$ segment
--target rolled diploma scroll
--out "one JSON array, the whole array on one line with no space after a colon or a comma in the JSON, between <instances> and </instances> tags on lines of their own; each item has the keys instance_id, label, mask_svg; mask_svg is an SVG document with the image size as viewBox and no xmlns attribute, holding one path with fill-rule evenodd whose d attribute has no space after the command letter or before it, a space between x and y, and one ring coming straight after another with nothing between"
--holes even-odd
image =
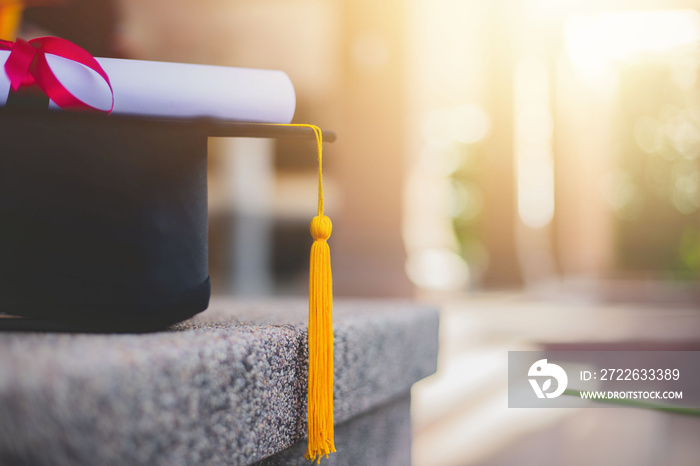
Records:
<instances>
[{"instance_id":1,"label":"rolled diploma scroll","mask_svg":"<svg viewBox=\"0 0 700 466\"><path fill-rule=\"evenodd\" d=\"M281 71L192 64L104 58L96 58L109 77L114 93L114 104L113 113L160 117L210 117L228 120L267 123L290 123L294 115L296 100L293 86L288 76ZM93 107L108 110L111 104L111 97L108 86L98 74L83 65L55 55L47 54L47 60L52 70L61 83L76 97ZM10 52L0 49L0 105L5 105L10 89L10 83L4 70L4 65ZM58 109L57 105L50 100L49 108Z\"/></svg>"}]
</instances>

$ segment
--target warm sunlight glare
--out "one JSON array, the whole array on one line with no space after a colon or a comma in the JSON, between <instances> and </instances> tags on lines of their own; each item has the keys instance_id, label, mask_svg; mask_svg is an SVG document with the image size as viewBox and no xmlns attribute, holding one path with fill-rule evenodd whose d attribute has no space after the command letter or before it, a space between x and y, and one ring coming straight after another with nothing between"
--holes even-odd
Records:
<instances>
[{"instance_id":1,"label":"warm sunlight glare","mask_svg":"<svg viewBox=\"0 0 700 466\"><path fill-rule=\"evenodd\" d=\"M608 12L592 15L574 14L565 23L565 36L567 52L576 70L582 78L589 82L596 83L607 79L612 71L611 66L612 62L633 58L644 53L662 53L675 48L692 44L700 40L700 13L690 10L660 10L656 11L640 11Z\"/></svg>"}]
</instances>

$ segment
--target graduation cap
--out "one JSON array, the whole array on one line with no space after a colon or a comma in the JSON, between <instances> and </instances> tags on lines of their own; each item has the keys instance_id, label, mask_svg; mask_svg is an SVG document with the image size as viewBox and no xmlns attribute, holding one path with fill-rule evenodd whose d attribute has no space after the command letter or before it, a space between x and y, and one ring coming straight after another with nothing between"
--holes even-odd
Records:
<instances>
[{"instance_id":1,"label":"graduation cap","mask_svg":"<svg viewBox=\"0 0 700 466\"><path fill-rule=\"evenodd\" d=\"M61 323L80 329L104 331L147 331L160 329L205 310L209 304L207 181L207 137L316 138L319 167L318 215L311 221L312 246L310 266L309 337L309 445L306 457L313 460L334 451L332 396L332 284L328 240L333 226L323 212L322 141L335 138L312 125L289 125L294 112L294 89L284 72L113 59L95 59L70 42L50 37L32 41L0 42L0 62L5 69L0 78L0 176L0 312ZM46 107L91 111L52 111Z\"/></svg>"}]
</instances>

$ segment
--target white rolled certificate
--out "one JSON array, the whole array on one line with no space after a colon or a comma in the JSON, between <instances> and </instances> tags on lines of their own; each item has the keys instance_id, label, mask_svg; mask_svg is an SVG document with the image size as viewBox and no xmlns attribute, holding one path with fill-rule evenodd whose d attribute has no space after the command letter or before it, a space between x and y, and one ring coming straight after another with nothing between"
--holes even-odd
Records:
<instances>
[{"instance_id":1,"label":"white rolled certificate","mask_svg":"<svg viewBox=\"0 0 700 466\"><path fill-rule=\"evenodd\" d=\"M227 120L268 123L290 123L293 117L296 103L294 88L288 76L282 71L136 60L96 58L109 77L114 93L114 104L113 113L160 117L209 117ZM47 60L54 74L65 88L82 101L96 108L108 110L111 104L111 96L108 86L96 72L82 65L59 56L47 54ZM0 105L5 105L10 89L10 81L4 72L4 65L10 52L0 49ZM49 101L49 108L57 108L55 103Z\"/></svg>"}]
</instances>

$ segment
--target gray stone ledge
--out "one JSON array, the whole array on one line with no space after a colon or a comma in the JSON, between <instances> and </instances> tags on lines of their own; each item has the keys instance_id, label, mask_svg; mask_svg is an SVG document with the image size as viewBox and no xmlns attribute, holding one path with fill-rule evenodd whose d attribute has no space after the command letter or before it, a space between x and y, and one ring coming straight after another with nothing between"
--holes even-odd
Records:
<instances>
[{"instance_id":1,"label":"gray stone ledge","mask_svg":"<svg viewBox=\"0 0 700 466\"><path fill-rule=\"evenodd\" d=\"M411 464L411 438L410 395L405 395L373 409L336 426L335 432L336 452L321 460L322 466L407 466ZM306 440L302 439L289 448L257 463L253 466L311 466L310 461L303 459L306 448Z\"/></svg>"},{"instance_id":2,"label":"gray stone ledge","mask_svg":"<svg viewBox=\"0 0 700 466\"><path fill-rule=\"evenodd\" d=\"M136 334L0 333L0 465L248 465L294 445L304 435L306 403L306 305L305 301L244 302L229 300L213 300L209 310L162 333ZM405 395L412 384L436 370L438 312L402 301L337 301L334 310L335 385L334 390L336 422L341 423Z\"/></svg>"}]
</instances>

